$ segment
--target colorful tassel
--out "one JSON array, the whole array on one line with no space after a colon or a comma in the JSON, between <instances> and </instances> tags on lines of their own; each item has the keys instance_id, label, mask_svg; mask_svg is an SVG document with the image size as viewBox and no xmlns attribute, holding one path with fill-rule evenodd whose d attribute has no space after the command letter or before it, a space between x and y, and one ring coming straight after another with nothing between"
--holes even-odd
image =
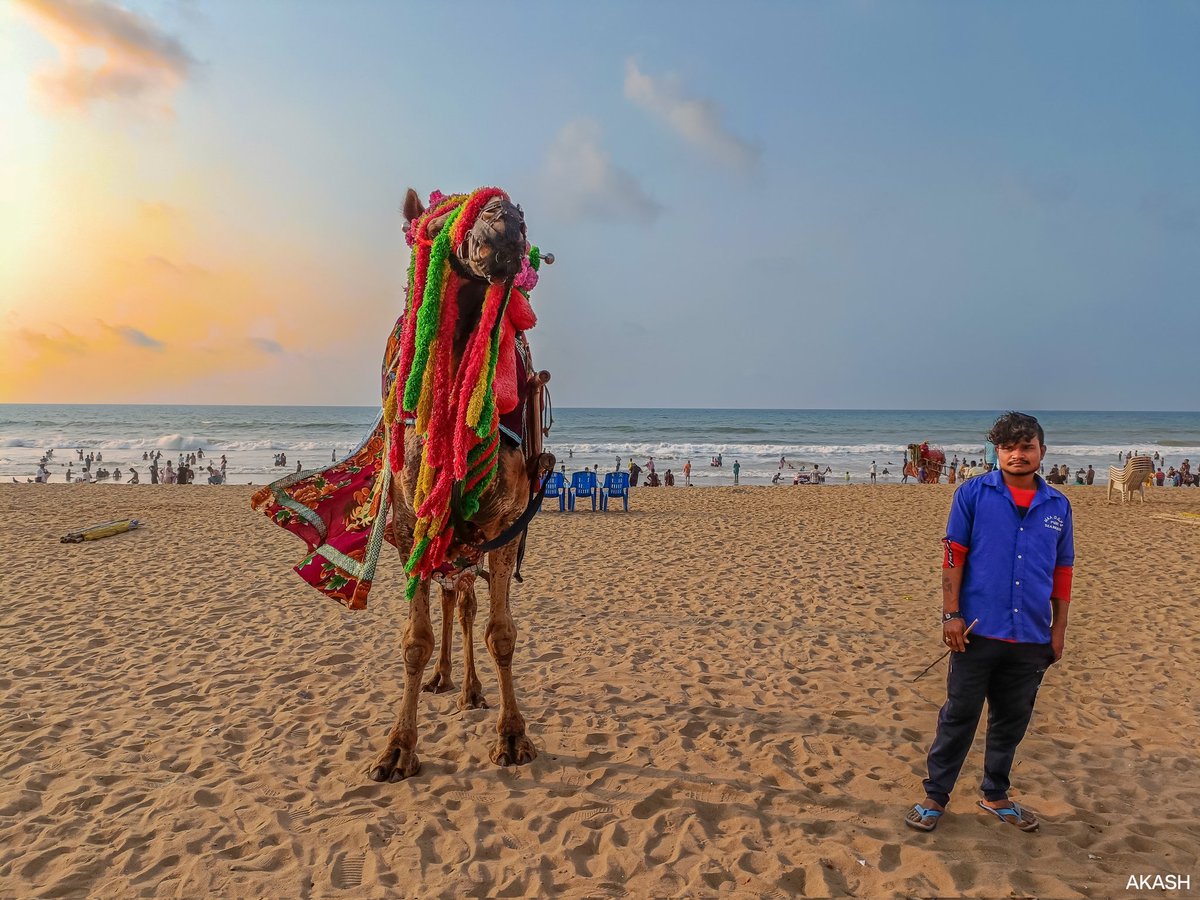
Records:
<instances>
[{"instance_id":1,"label":"colorful tassel","mask_svg":"<svg viewBox=\"0 0 1200 900\"><path fill-rule=\"evenodd\" d=\"M458 485L461 489L458 513L468 519L478 511L482 496L494 479L499 457L499 431L495 380L501 348L509 345L501 339L535 321L527 300L540 264L540 251L531 247L527 266L523 266L514 311L519 322L504 319L513 296L513 280L488 286L476 330L470 335L458 366L454 366L453 343L458 314L457 296L462 284L449 263L456 248L460 247L486 205L495 197L507 198L503 191L487 186L468 195L432 196L427 210L409 226L408 239L412 249L408 272L407 307L398 325L398 346L384 373L386 391L383 402L384 421L389 427L388 459L395 473L404 465L404 421L411 418L423 443L413 500L417 521L405 570L409 577L405 595L411 600L421 582L443 563L454 539L450 508ZM440 232L430 237L429 225L437 219L444 219Z\"/></svg>"}]
</instances>

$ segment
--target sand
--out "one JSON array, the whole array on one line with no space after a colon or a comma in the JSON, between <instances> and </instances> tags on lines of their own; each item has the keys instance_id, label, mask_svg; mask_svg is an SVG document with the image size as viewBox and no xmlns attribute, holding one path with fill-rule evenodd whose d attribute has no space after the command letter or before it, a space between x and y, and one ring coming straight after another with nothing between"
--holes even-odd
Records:
<instances>
[{"instance_id":1,"label":"sand","mask_svg":"<svg viewBox=\"0 0 1200 900\"><path fill-rule=\"evenodd\" d=\"M1199 632L1196 626L1200 490L1152 490L1145 505L1106 505L1103 488L1066 488L1075 505L1078 561L1066 658L1048 674L1013 776L1016 795L1044 819L1041 834L1022 834L974 809L981 764L978 740L941 828L926 836L903 827L904 809L920 797L925 755L944 694L944 663L914 685L913 676L940 654L939 543L952 490L944 485L635 490L632 513L544 513L532 530L523 586L515 586L517 694L541 755L530 767L499 769L487 760L498 699L490 657L481 650L481 675L492 710L457 711L455 693L423 696L420 713L422 773L403 784L374 785L365 774L393 721L403 676L398 650L405 616L397 558L389 554L366 612L351 613L323 598L290 573L303 545L247 508L251 487L4 486L0 696L0 896L368 897L401 896L1123 896L1130 874L1188 874L1200 892ZM84 545L59 545L58 536L81 525L129 515L145 520L147 529Z\"/></svg>"}]
</instances>

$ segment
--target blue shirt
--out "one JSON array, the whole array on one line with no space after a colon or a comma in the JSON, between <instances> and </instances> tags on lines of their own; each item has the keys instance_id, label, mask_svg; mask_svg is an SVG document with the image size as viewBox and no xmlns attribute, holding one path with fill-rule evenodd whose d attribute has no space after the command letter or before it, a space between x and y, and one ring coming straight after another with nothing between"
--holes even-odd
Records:
<instances>
[{"instance_id":1,"label":"blue shirt","mask_svg":"<svg viewBox=\"0 0 1200 900\"><path fill-rule=\"evenodd\" d=\"M1072 512L1067 498L1036 475L1036 492L1024 518L1013 500L999 469L964 482L954 496L947 526L947 539L968 548L960 596L960 608L967 624L978 618L973 634L994 639L1049 644L1052 609L1050 601L1055 567L1074 565Z\"/></svg>"}]
</instances>

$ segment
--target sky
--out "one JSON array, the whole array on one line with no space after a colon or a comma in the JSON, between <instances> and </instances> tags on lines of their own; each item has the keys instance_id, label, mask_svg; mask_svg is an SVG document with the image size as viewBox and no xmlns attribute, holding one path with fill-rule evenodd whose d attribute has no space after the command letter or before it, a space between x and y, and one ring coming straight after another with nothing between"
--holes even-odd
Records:
<instances>
[{"instance_id":1,"label":"sky","mask_svg":"<svg viewBox=\"0 0 1200 900\"><path fill-rule=\"evenodd\" d=\"M459 192L496 184L524 208L531 241L557 256L531 297L540 322L529 335L537 367L550 370L555 405L618 407L1199 409L1197 349L1200 319L1200 3L676 2L402 4L389 2L6 0L0 10L0 402L374 405L386 334L403 309L407 255L400 210L405 190Z\"/></svg>"}]
</instances>

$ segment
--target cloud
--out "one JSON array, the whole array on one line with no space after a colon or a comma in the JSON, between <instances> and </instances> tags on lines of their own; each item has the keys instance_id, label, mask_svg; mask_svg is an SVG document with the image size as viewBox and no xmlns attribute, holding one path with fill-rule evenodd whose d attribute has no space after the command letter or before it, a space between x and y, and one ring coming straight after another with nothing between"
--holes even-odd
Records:
<instances>
[{"instance_id":1,"label":"cloud","mask_svg":"<svg viewBox=\"0 0 1200 900\"><path fill-rule=\"evenodd\" d=\"M62 109L86 109L95 101L116 99L140 100L159 93L169 93L189 76L197 62L178 40L162 31L150 20L107 0L18 0L18 7L25 10L33 22L57 47L61 56L60 64L39 74L37 84L44 96Z\"/></svg>"},{"instance_id":2,"label":"cloud","mask_svg":"<svg viewBox=\"0 0 1200 900\"><path fill-rule=\"evenodd\" d=\"M660 119L687 141L727 165L748 170L756 165L761 154L760 148L730 132L721 124L719 107L711 100L687 96L685 88L678 77L669 75L656 78L642 72L635 61L631 59L626 62L624 93L627 99Z\"/></svg>"},{"instance_id":3,"label":"cloud","mask_svg":"<svg viewBox=\"0 0 1200 900\"><path fill-rule=\"evenodd\" d=\"M88 352L87 343L81 338L61 328L61 336L53 337L44 333L22 328L17 330L16 334L20 341L33 350L40 353L74 356L82 356Z\"/></svg>"},{"instance_id":4,"label":"cloud","mask_svg":"<svg viewBox=\"0 0 1200 900\"><path fill-rule=\"evenodd\" d=\"M641 222L652 222L662 211L662 207L647 194L632 174L614 165L609 154L601 147L602 129L593 119L582 118L567 123L556 136L547 154L545 183L549 192L549 201L559 214L571 219L592 219L610 221L630 220Z\"/></svg>"},{"instance_id":5,"label":"cloud","mask_svg":"<svg viewBox=\"0 0 1200 900\"><path fill-rule=\"evenodd\" d=\"M278 342L274 340L265 338L250 338L249 340L252 345L263 352L276 355L282 354L285 348Z\"/></svg>"},{"instance_id":6,"label":"cloud","mask_svg":"<svg viewBox=\"0 0 1200 900\"><path fill-rule=\"evenodd\" d=\"M160 255L150 255L145 258L146 265L155 271L163 271L173 276L181 278L202 278L211 275L209 270L201 266L189 263L176 263Z\"/></svg>"},{"instance_id":7,"label":"cloud","mask_svg":"<svg viewBox=\"0 0 1200 900\"><path fill-rule=\"evenodd\" d=\"M160 351L166 348L164 343L131 326L123 325L113 326L100 321L102 327L119 338L126 343L136 347Z\"/></svg>"}]
</instances>

